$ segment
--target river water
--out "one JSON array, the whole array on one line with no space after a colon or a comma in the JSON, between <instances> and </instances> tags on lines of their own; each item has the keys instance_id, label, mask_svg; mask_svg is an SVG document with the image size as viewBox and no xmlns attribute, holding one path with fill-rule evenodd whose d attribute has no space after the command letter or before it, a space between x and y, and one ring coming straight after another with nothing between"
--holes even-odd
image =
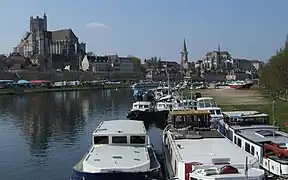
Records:
<instances>
[{"instance_id":1,"label":"river water","mask_svg":"<svg viewBox=\"0 0 288 180\"><path fill-rule=\"evenodd\" d=\"M71 174L73 165L80 160L90 147L92 138L92 132L101 121L119 119L126 119L126 115L132 105L132 92L127 89L123 90L117 90L61 92L0 96L0 153L1 157L0 162L0 179L11 180L68 180ZM145 122L145 125L148 130L151 140L157 152L161 154L161 131L164 125L159 122L152 122Z\"/></svg>"}]
</instances>

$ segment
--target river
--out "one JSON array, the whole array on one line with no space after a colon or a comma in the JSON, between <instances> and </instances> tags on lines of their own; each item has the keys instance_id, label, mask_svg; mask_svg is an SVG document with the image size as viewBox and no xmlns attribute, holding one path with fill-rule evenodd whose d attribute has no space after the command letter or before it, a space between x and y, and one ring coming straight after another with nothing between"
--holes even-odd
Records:
<instances>
[{"instance_id":1,"label":"river","mask_svg":"<svg viewBox=\"0 0 288 180\"><path fill-rule=\"evenodd\" d=\"M73 165L82 158L89 148L91 144L92 132L101 121L119 119L126 119L126 115L132 105L132 93L129 89L121 90L104 90L65 92L57 92L30 94L0 96L0 152L1 156L0 165L0 179L11 180L68 180L71 174ZM144 122L152 142L157 152L161 154L161 131L164 125L159 122L152 122Z\"/></svg>"}]
</instances>

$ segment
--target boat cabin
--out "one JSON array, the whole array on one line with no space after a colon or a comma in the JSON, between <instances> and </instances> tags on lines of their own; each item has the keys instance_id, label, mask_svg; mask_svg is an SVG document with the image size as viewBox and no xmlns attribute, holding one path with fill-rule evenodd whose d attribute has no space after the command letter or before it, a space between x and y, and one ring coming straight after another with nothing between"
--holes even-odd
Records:
<instances>
[{"instance_id":1,"label":"boat cabin","mask_svg":"<svg viewBox=\"0 0 288 180\"><path fill-rule=\"evenodd\" d=\"M92 138L92 145L88 153L84 157L81 162L76 168L80 171L91 173L100 173L123 172L148 172L151 166L150 162L150 158L148 149L149 139L142 121L122 120L114 120L112 121L105 121L100 123L100 124L93 133Z\"/></svg>"},{"instance_id":2,"label":"boat cabin","mask_svg":"<svg viewBox=\"0 0 288 180\"><path fill-rule=\"evenodd\" d=\"M144 123L140 121L132 121L132 120L127 123L127 120L117 120L113 121L105 121L101 123L98 127L93 133L93 137L92 141L94 146L107 144L105 145L121 145L121 146L125 145L136 146L134 145L141 146L147 146L148 144L148 137L145 128Z\"/></svg>"},{"instance_id":3,"label":"boat cabin","mask_svg":"<svg viewBox=\"0 0 288 180\"><path fill-rule=\"evenodd\" d=\"M156 105L156 109L159 111L166 111L166 110L170 111L172 109L173 105L173 103L171 102L157 102Z\"/></svg>"},{"instance_id":4,"label":"boat cabin","mask_svg":"<svg viewBox=\"0 0 288 180\"><path fill-rule=\"evenodd\" d=\"M199 127L203 128L204 127L209 128L211 124L210 123L210 113L209 111L201 110L196 110L190 109L192 110L178 110L170 111L168 117L168 122L169 122L176 128L178 128L190 126L191 128L195 127Z\"/></svg>"},{"instance_id":5,"label":"boat cabin","mask_svg":"<svg viewBox=\"0 0 288 180\"><path fill-rule=\"evenodd\" d=\"M153 109L152 104L151 102L147 101L138 101L133 103L133 107L132 107L131 111L146 111L148 112L152 110Z\"/></svg>"},{"instance_id":6,"label":"boat cabin","mask_svg":"<svg viewBox=\"0 0 288 180\"><path fill-rule=\"evenodd\" d=\"M223 115L221 109L222 108L219 108L217 104L213 98L209 97L200 97L202 98L197 98L197 110L207 110L209 111L211 115L212 121L218 121L219 119L223 119Z\"/></svg>"},{"instance_id":7,"label":"boat cabin","mask_svg":"<svg viewBox=\"0 0 288 180\"><path fill-rule=\"evenodd\" d=\"M269 117L267 114L258 112L259 111L232 111L228 112L223 112L224 118L224 122L228 124L229 125L239 125L243 126L248 125L253 125L268 124L269 122Z\"/></svg>"},{"instance_id":8,"label":"boat cabin","mask_svg":"<svg viewBox=\"0 0 288 180\"><path fill-rule=\"evenodd\" d=\"M205 108L218 107L217 103L215 101L212 97L199 97L201 98L197 98L197 108Z\"/></svg>"}]
</instances>

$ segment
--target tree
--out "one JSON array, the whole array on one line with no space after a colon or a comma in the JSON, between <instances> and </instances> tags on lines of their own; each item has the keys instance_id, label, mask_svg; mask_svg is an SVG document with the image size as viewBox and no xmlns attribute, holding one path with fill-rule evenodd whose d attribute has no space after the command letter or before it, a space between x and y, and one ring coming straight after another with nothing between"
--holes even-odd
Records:
<instances>
[{"instance_id":1,"label":"tree","mask_svg":"<svg viewBox=\"0 0 288 180\"><path fill-rule=\"evenodd\" d=\"M141 65L141 59L137 57L132 56L131 59L132 63L136 65Z\"/></svg>"},{"instance_id":2,"label":"tree","mask_svg":"<svg viewBox=\"0 0 288 180\"><path fill-rule=\"evenodd\" d=\"M134 66L135 71L143 73L145 73L145 69L144 68L141 64L141 59L137 57L133 56L132 55L131 60Z\"/></svg>"},{"instance_id":3,"label":"tree","mask_svg":"<svg viewBox=\"0 0 288 180\"><path fill-rule=\"evenodd\" d=\"M271 57L268 62L261 71L260 76L260 85L261 85L269 89L271 93L279 95L282 95L287 91L288 87L288 49L287 45L276 52L276 54Z\"/></svg>"}]
</instances>

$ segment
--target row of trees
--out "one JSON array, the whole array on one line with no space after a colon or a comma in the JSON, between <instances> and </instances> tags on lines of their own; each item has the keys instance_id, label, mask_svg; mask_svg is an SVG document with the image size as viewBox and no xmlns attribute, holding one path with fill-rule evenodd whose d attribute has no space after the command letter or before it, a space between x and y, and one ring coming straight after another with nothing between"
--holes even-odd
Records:
<instances>
[{"instance_id":1,"label":"row of trees","mask_svg":"<svg viewBox=\"0 0 288 180\"><path fill-rule=\"evenodd\" d=\"M277 51L275 55L272 56L268 62L264 67L261 72L260 77L260 84L265 87L269 89L274 95L283 96L287 96L288 84L288 45L287 43L284 47Z\"/></svg>"}]
</instances>

